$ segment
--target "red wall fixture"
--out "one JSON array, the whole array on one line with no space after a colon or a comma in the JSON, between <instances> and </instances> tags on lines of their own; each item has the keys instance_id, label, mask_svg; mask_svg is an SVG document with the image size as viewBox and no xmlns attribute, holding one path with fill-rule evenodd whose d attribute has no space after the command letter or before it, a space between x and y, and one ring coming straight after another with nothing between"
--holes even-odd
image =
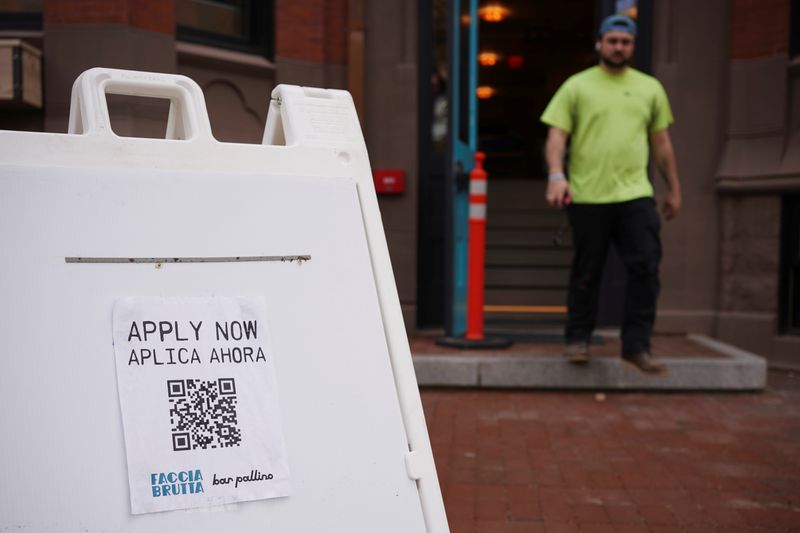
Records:
<instances>
[{"instance_id":1,"label":"red wall fixture","mask_svg":"<svg viewBox=\"0 0 800 533\"><path fill-rule=\"evenodd\" d=\"M405 183L405 173L403 169L374 169L373 174L375 189L377 194L392 195L398 195L404 193Z\"/></svg>"}]
</instances>

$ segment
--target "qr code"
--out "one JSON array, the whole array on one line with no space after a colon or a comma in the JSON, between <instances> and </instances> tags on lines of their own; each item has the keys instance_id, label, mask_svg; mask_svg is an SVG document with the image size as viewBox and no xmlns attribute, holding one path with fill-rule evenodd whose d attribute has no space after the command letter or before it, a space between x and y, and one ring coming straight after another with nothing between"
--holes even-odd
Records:
<instances>
[{"instance_id":1,"label":"qr code","mask_svg":"<svg viewBox=\"0 0 800 533\"><path fill-rule=\"evenodd\" d=\"M222 378L212 381L195 379L177 380L168 380L167 385L170 408L170 416L173 450L178 451L201 449L233 447L241 445L241 431L238 427L236 386L233 378Z\"/></svg>"}]
</instances>

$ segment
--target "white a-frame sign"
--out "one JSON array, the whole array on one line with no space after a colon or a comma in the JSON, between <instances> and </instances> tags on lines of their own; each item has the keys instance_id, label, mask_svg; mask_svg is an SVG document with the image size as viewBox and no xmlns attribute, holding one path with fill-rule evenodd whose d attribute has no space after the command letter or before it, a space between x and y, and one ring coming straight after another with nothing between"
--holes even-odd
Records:
<instances>
[{"instance_id":1,"label":"white a-frame sign","mask_svg":"<svg viewBox=\"0 0 800 533\"><path fill-rule=\"evenodd\" d=\"M86 531L441 533L448 529L363 137L349 93L280 85L272 94L263 145L220 143L213 139L200 87L186 77L95 68L82 74L74 85L69 135L0 131L0 340L0 529L61 532ZM170 99L166 139L121 138L112 132L106 101L106 93Z\"/></svg>"}]
</instances>

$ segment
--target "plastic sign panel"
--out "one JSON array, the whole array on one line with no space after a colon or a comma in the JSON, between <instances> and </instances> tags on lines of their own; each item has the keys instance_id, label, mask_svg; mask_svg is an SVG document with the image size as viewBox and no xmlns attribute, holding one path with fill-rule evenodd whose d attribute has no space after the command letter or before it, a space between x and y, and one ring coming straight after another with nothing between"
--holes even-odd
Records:
<instances>
[{"instance_id":1,"label":"plastic sign panel","mask_svg":"<svg viewBox=\"0 0 800 533\"><path fill-rule=\"evenodd\" d=\"M113 314L114 349L126 448L132 513L137 514L287 496L290 491L289 474L279 414L276 380L266 320L265 303L262 298L178 298L132 297L117 300Z\"/></svg>"},{"instance_id":2,"label":"plastic sign panel","mask_svg":"<svg viewBox=\"0 0 800 533\"><path fill-rule=\"evenodd\" d=\"M449 531L366 148L351 96L343 91L281 85L272 92L262 145L217 142L213 137L201 88L185 76L91 68L73 86L69 134L0 131L0 248L8 259L0 268L0 473L0 531L174 533L234 532L445 533ZM164 139L120 137L113 132L106 102L107 94L171 100Z\"/></svg>"}]
</instances>

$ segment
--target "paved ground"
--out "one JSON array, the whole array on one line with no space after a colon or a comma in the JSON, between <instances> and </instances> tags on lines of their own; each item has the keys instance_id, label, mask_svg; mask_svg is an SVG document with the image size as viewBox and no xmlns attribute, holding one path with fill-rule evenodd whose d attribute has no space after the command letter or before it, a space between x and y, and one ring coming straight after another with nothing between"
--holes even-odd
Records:
<instances>
[{"instance_id":1,"label":"paved ground","mask_svg":"<svg viewBox=\"0 0 800 533\"><path fill-rule=\"evenodd\" d=\"M767 392L743 394L663 394L499 391L423 390L422 397L452 533L534 532L681 532L800 531L800 374L770 372Z\"/></svg>"}]
</instances>

